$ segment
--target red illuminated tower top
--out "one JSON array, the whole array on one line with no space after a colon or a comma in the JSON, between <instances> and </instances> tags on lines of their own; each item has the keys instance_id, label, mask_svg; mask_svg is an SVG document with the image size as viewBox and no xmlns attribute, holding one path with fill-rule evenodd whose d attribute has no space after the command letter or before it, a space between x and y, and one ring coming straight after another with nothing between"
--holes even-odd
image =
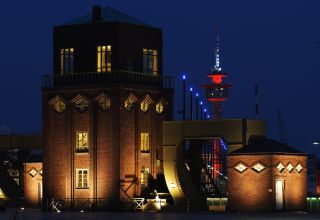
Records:
<instances>
[{"instance_id":1,"label":"red illuminated tower top","mask_svg":"<svg viewBox=\"0 0 320 220\"><path fill-rule=\"evenodd\" d=\"M219 40L219 36L218 27L216 27L216 39L215 60L215 64L211 71L207 76L211 79L212 83L213 84L204 84L204 85L206 92L206 97L208 101L213 102L213 120L217 120L221 119L222 112L222 108L221 103L226 100L227 100L228 96L228 92L231 85L230 83L223 83L223 79L227 76L226 72L221 68L220 63L220 55Z\"/></svg>"}]
</instances>

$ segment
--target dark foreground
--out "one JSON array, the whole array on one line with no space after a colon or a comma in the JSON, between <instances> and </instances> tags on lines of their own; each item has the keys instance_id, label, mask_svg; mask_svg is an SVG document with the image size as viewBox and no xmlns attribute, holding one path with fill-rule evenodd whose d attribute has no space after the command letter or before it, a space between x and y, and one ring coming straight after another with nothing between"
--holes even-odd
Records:
<instances>
[{"instance_id":1,"label":"dark foreground","mask_svg":"<svg viewBox=\"0 0 320 220\"><path fill-rule=\"evenodd\" d=\"M123 213L117 212L84 212L84 213L73 211L67 211L59 213L53 212L42 212L38 210L27 210L21 211L14 209L10 209L5 212L0 212L0 220L10 220L15 219L20 220L27 219L38 220L42 219L46 220L57 219L71 219L75 220L88 219L96 220L100 219L117 220L122 220L126 219L131 220L189 220L210 220L214 219L217 220L221 219L226 220L231 220L235 219L239 220L258 219L293 219L291 220L300 219L320 219L320 213L287 212L283 213L278 212L272 213L222 213L200 212L185 213L177 212L156 212L152 213L134 212L127 212Z\"/></svg>"}]
</instances>

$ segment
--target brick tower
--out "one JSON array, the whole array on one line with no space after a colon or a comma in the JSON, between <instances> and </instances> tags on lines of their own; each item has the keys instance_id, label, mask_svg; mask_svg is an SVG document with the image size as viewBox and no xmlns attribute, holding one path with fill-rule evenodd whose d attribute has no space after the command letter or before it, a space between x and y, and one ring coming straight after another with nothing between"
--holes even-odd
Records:
<instances>
[{"instance_id":1,"label":"brick tower","mask_svg":"<svg viewBox=\"0 0 320 220\"><path fill-rule=\"evenodd\" d=\"M143 190L148 188L148 183L162 173L162 120L172 120L173 108L173 83L170 77L162 76L162 31L139 20L108 7L103 9L99 6L94 6L92 13L62 25L54 27L53 40L53 75L44 76L42 92L43 112L44 155L43 162L43 185L44 199L65 199L75 206L78 199L90 198L94 201L100 198L115 200L139 196Z\"/></svg>"}]
</instances>

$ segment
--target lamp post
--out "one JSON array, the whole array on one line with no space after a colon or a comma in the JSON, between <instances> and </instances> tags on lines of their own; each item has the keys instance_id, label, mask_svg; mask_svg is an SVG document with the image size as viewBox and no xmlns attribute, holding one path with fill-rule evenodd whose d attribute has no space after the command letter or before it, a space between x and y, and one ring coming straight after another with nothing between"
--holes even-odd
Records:
<instances>
[{"instance_id":1,"label":"lamp post","mask_svg":"<svg viewBox=\"0 0 320 220\"><path fill-rule=\"evenodd\" d=\"M203 118L202 116L203 112L202 114L203 110L203 103L204 102L200 101L200 120L204 119Z\"/></svg>"},{"instance_id":2,"label":"lamp post","mask_svg":"<svg viewBox=\"0 0 320 220\"><path fill-rule=\"evenodd\" d=\"M183 89L182 87L183 91L182 90L183 94L183 103L182 116L182 120L185 121L186 117L186 111L185 106L186 108L185 103L185 94L186 96L185 92L186 82L185 83L186 79L186 75L184 74L182 77L183 83L183 87L182 85Z\"/></svg>"},{"instance_id":3,"label":"lamp post","mask_svg":"<svg viewBox=\"0 0 320 220\"><path fill-rule=\"evenodd\" d=\"M199 103L199 99L198 101L199 97L199 93L196 93L196 120L199 120L198 113Z\"/></svg>"},{"instance_id":4,"label":"lamp post","mask_svg":"<svg viewBox=\"0 0 320 220\"><path fill-rule=\"evenodd\" d=\"M192 97L193 99L192 95L193 93L193 89L191 86L189 90L190 92L190 120L194 119L193 118L193 113L192 102Z\"/></svg>"}]
</instances>

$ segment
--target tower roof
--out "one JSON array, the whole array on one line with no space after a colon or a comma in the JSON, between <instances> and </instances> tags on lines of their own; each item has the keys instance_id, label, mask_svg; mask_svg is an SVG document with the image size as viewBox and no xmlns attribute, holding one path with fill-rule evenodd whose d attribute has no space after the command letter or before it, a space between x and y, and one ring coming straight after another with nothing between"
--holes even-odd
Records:
<instances>
[{"instance_id":1,"label":"tower roof","mask_svg":"<svg viewBox=\"0 0 320 220\"><path fill-rule=\"evenodd\" d=\"M306 155L306 154L280 142L274 140L263 138L251 138L253 139L249 140L249 144L243 147L228 154L229 155L234 155L253 154L287 154L302 155Z\"/></svg>"},{"instance_id":2,"label":"tower roof","mask_svg":"<svg viewBox=\"0 0 320 220\"><path fill-rule=\"evenodd\" d=\"M98 10L99 16L98 14L99 19L96 21L94 23L117 22L119 22L132 24L142 26L151 27L155 28L154 27L136 18L123 13L113 8L109 7L102 8L99 6L94 6L92 12L78 18L72 20L61 25L69 25L88 24L93 23L94 14L96 9L98 8Z\"/></svg>"}]
</instances>

